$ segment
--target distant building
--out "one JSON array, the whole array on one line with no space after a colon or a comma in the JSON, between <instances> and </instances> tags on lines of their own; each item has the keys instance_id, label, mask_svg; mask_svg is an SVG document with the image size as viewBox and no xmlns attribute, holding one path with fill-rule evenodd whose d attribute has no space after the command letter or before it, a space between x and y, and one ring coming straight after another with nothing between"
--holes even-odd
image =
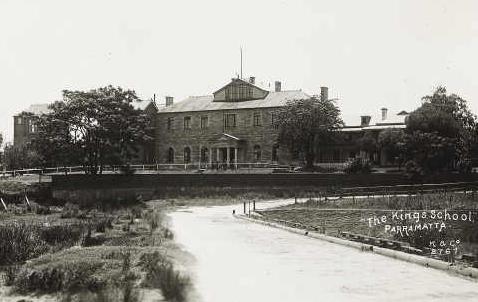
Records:
<instances>
[{"instance_id":1,"label":"distant building","mask_svg":"<svg viewBox=\"0 0 478 302\"><path fill-rule=\"evenodd\" d=\"M288 161L288 154L277 145L278 130L274 126L274 115L276 110L285 105L288 101L309 98L309 95L300 90L294 90L282 91L281 82L275 82L274 91L269 91L255 84L255 78L251 77L248 81L237 78L233 79L226 85L210 95L190 97L175 104L172 97L166 97L166 106L158 110L156 139L157 159L159 163L199 163L204 166L216 164L251 163L275 163Z\"/></svg>"},{"instance_id":2,"label":"distant building","mask_svg":"<svg viewBox=\"0 0 478 302\"><path fill-rule=\"evenodd\" d=\"M31 140L37 133L37 119L43 114L50 113L49 104L35 104L20 113L14 116L14 146L22 146ZM157 111L156 103L152 100L142 100L132 103L133 107L143 111L150 117L151 125L148 126L152 129L150 134L153 140L145 144L138 147L138 152L137 156L134 160L135 163L155 163L154 140L155 118Z\"/></svg>"},{"instance_id":3,"label":"distant building","mask_svg":"<svg viewBox=\"0 0 478 302\"><path fill-rule=\"evenodd\" d=\"M18 114L14 116L14 146L19 146L23 145L31 140L35 136L37 131L37 127L36 123L39 116L50 112L49 104L35 104Z\"/></svg>"},{"instance_id":4,"label":"distant building","mask_svg":"<svg viewBox=\"0 0 478 302\"><path fill-rule=\"evenodd\" d=\"M142 145L138 146L138 152L136 157L133 162L135 163L148 164L156 163L155 154L155 141L156 115L158 111L158 108L155 100L151 100L147 101L143 99L142 101L134 102L133 107L142 111L149 116L150 122L149 128L151 129L149 134L152 140Z\"/></svg>"},{"instance_id":5,"label":"distant building","mask_svg":"<svg viewBox=\"0 0 478 302\"><path fill-rule=\"evenodd\" d=\"M364 135L368 135L377 143L380 132L386 129L406 129L405 119L410 114L403 110L394 114L390 114L388 108L380 108L379 114L373 114L358 116L349 116L343 117L345 125L341 130L341 135L339 141L325 146L321 146L317 161L324 163L341 163L356 157L360 157L369 160L374 163L383 166L390 165L393 161L393 159L388 158L383 150L378 148L372 152L366 152L360 148L359 141Z\"/></svg>"}]
</instances>

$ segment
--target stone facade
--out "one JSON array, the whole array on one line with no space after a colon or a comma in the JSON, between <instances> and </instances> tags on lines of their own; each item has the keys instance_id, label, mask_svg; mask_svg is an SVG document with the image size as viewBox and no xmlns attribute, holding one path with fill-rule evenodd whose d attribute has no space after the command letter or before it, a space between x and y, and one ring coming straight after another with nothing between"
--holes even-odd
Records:
<instances>
[{"instance_id":1,"label":"stone facade","mask_svg":"<svg viewBox=\"0 0 478 302\"><path fill-rule=\"evenodd\" d=\"M220 89L210 96L198 97L191 97L185 101L167 106L159 110L156 125L156 133L157 159L159 163L181 164L192 163L207 167L219 164L254 163L278 163L287 162L289 157L288 152L278 147L277 142L278 131L273 124L274 112L290 100L309 97L304 93L300 91L277 91L269 92L258 87L251 83L238 79L233 79L231 83Z\"/></svg>"},{"instance_id":2,"label":"stone facade","mask_svg":"<svg viewBox=\"0 0 478 302\"><path fill-rule=\"evenodd\" d=\"M37 129L36 121L41 114L47 113L51 110L48 109L49 104L37 104L29 106L29 108L22 112L14 116L14 146L19 146L23 145L28 142L36 135Z\"/></svg>"},{"instance_id":3,"label":"stone facade","mask_svg":"<svg viewBox=\"0 0 478 302\"><path fill-rule=\"evenodd\" d=\"M247 109L169 113L159 113L157 121L157 137L158 159L160 163L209 163L218 162L222 163L229 162L249 163L262 162L278 162L284 154L276 146L278 132L272 124L272 116L276 108L260 108L258 109ZM226 125L226 118L232 119L230 115L235 115L235 125ZM185 119L190 119L190 127L185 126ZM174 151L174 157L171 157L170 148ZM229 147L229 161L227 155Z\"/></svg>"},{"instance_id":4,"label":"stone facade","mask_svg":"<svg viewBox=\"0 0 478 302\"><path fill-rule=\"evenodd\" d=\"M233 164L267 163L290 164L293 158L286 149L277 146L278 131L273 124L274 112L291 101L311 97L301 91L282 91L280 82L275 83L275 91L268 91L256 86L253 81L245 81L241 79L232 79L232 81L209 96L190 97L183 101L175 104L171 97L167 97L166 106L158 110L156 125L156 159L158 163L181 164L199 164L203 167L215 167L222 164ZM367 134L377 141L380 132L390 128L403 129L405 125L404 121L408 113L404 111L388 117L386 108L382 108L380 116L376 118L368 115L357 117L340 130L341 134L339 139L318 147L316 163L343 163L355 157L367 159L379 165L386 165L390 163L382 150L378 149L372 153L361 150L357 142ZM328 87L321 87L321 98L328 99Z\"/></svg>"}]
</instances>

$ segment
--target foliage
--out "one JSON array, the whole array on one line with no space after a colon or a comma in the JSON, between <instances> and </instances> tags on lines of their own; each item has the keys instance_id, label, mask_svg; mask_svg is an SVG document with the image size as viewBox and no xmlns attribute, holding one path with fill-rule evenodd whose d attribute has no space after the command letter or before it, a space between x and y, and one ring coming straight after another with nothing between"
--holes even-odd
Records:
<instances>
[{"instance_id":1,"label":"foliage","mask_svg":"<svg viewBox=\"0 0 478 302\"><path fill-rule=\"evenodd\" d=\"M379 133L378 140L378 145L384 152L389 160L399 165L399 168L402 164L404 159L403 153L404 147L404 131L401 129L396 129L390 128L384 130Z\"/></svg>"},{"instance_id":2,"label":"foliage","mask_svg":"<svg viewBox=\"0 0 478 302\"><path fill-rule=\"evenodd\" d=\"M137 146L151 139L148 135L149 131L148 127L149 123L148 116L141 111L133 108L132 103L139 100L134 91L109 86L87 91L63 91L63 101L57 102L51 106L52 112L41 117L38 123L38 137L33 141L42 156L46 165L68 165L79 164L84 166L86 172L92 174L102 173L104 165L125 165L135 156L138 150Z\"/></svg>"},{"instance_id":3,"label":"foliage","mask_svg":"<svg viewBox=\"0 0 478 302\"><path fill-rule=\"evenodd\" d=\"M25 169L37 167L40 164L41 160L40 154L29 144L26 144L18 146L7 144L4 149L4 164L6 169L9 170Z\"/></svg>"},{"instance_id":4,"label":"foliage","mask_svg":"<svg viewBox=\"0 0 478 302\"><path fill-rule=\"evenodd\" d=\"M23 182L16 181L10 180L0 180L0 191L15 193L22 193L27 187L27 185Z\"/></svg>"},{"instance_id":5,"label":"foliage","mask_svg":"<svg viewBox=\"0 0 478 302\"><path fill-rule=\"evenodd\" d=\"M374 136L373 133L369 132L365 132L363 136L357 140L357 143L360 149L370 154L376 151L377 149L377 141Z\"/></svg>"},{"instance_id":6,"label":"foliage","mask_svg":"<svg viewBox=\"0 0 478 302\"><path fill-rule=\"evenodd\" d=\"M469 171L471 168L471 150L474 143L476 143L476 116L468 109L466 101L455 94L447 94L446 87L438 87L433 94L422 98L423 102L422 106L410 114L406 121L406 134L404 142L405 146L405 156L407 160L413 162L408 164L416 172L417 168L423 174L440 171L453 169L455 164L462 171Z\"/></svg>"},{"instance_id":7,"label":"foliage","mask_svg":"<svg viewBox=\"0 0 478 302\"><path fill-rule=\"evenodd\" d=\"M23 262L36 257L44 253L48 250L48 245L41 238L37 227L32 225L13 223L15 224L3 225L0 226L0 265L9 265Z\"/></svg>"},{"instance_id":8,"label":"foliage","mask_svg":"<svg viewBox=\"0 0 478 302\"><path fill-rule=\"evenodd\" d=\"M186 293L190 283L189 278L182 276L178 271L174 270L173 265L165 258L157 252L147 254L143 254L140 259L140 264L142 268L146 273L145 285L155 288L159 288L167 301L174 301L181 302L186 300Z\"/></svg>"},{"instance_id":9,"label":"foliage","mask_svg":"<svg viewBox=\"0 0 478 302\"><path fill-rule=\"evenodd\" d=\"M370 173L371 171L371 166L369 161L361 158L355 158L348 162L347 162L345 167L344 172L349 174L364 173Z\"/></svg>"},{"instance_id":10,"label":"foliage","mask_svg":"<svg viewBox=\"0 0 478 302\"><path fill-rule=\"evenodd\" d=\"M75 262L64 262L54 263L34 269L25 268L19 272L14 281L16 289L20 292L42 292L49 293L61 291L68 291L72 292L86 289L92 291L102 288L104 285L99 282L93 273L102 266L101 262L95 262L77 261Z\"/></svg>"},{"instance_id":11,"label":"foliage","mask_svg":"<svg viewBox=\"0 0 478 302\"><path fill-rule=\"evenodd\" d=\"M98 226L96 225L91 226L87 223L73 224L68 224L45 226L37 224L15 223L0 225L0 266L21 263L39 256L48 252L52 252L71 247L81 242L88 228Z\"/></svg>"},{"instance_id":12,"label":"foliage","mask_svg":"<svg viewBox=\"0 0 478 302\"><path fill-rule=\"evenodd\" d=\"M294 154L300 155L305 162L308 169L312 169L314 161L320 145L328 142L333 138L335 131L341 127L343 123L340 117L340 111L334 101L330 100L323 100L319 98L313 97L312 98L292 101L289 102L277 112L277 118L274 122L275 126L279 128L279 144L285 146Z\"/></svg>"}]
</instances>

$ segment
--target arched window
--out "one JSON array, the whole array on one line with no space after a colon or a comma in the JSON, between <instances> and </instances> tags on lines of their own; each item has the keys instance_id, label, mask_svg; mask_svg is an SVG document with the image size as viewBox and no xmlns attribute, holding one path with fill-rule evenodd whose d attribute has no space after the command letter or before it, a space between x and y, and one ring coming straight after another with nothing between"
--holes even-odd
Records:
<instances>
[{"instance_id":1,"label":"arched window","mask_svg":"<svg viewBox=\"0 0 478 302\"><path fill-rule=\"evenodd\" d=\"M191 161L191 148L189 147L185 147L184 150L184 163L190 163Z\"/></svg>"},{"instance_id":2,"label":"arched window","mask_svg":"<svg viewBox=\"0 0 478 302\"><path fill-rule=\"evenodd\" d=\"M255 145L253 149L254 162L255 161L257 162L261 161L261 155L262 157L261 151L261 147L259 145Z\"/></svg>"},{"instance_id":3,"label":"arched window","mask_svg":"<svg viewBox=\"0 0 478 302\"><path fill-rule=\"evenodd\" d=\"M279 160L278 153L279 146L278 144L274 144L272 148L272 160L273 162L277 162Z\"/></svg>"},{"instance_id":4,"label":"arched window","mask_svg":"<svg viewBox=\"0 0 478 302\"><path fill-rule=\"evenodd\" d=\"M174 160L175 154L174 150L171 146L168 150L167 158L167 162L170 163L174 163Z\"/></svg>"},{"instance_id":5,"label":"arched window","mask_svg":"<svg viewBox=\"0 0 478 302\"><path fill-rule=\"evenodd\" d=\"M208 148L204 147L202 148L201 149L201 162L208 162L209 160L209 152Z\"/></svg>"}]
</instances>

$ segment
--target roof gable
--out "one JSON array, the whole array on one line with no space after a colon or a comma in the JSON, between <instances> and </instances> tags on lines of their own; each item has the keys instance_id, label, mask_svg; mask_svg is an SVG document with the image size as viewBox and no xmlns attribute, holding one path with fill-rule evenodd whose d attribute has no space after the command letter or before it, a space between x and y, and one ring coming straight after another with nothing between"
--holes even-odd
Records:
<instances>
[{"instance_id":1,"label":"roof gable","mask_svg":"<svg viewBox=\"0 0 478 302\"><path fill-rule=\"evenodd\" d=\"M233 78L231 82L221 88L212 94L214 97L213 102L237 102L255 100L260 99L264 99L268 95L269 91L260 88L253 84L238 78Z\"/></svg>"},{"instance_id":2,"label":"roof gable","mask_svg":"<svg viewBox=\"0 0 478 302\"><path fill-rule=\"evenodd\" d=\"M265 108L281 107L286 105L290 101L305 99L310 97L309 95L300 90L291 90L293 91L270 92L265 98L261 99L236 102L214 101L214 95L200 96L193 96L169 106L163 107L158 110L159 113L169 113L206 111L221 110L235 110L242 109Z\"/></svg>"}]
</instances>

